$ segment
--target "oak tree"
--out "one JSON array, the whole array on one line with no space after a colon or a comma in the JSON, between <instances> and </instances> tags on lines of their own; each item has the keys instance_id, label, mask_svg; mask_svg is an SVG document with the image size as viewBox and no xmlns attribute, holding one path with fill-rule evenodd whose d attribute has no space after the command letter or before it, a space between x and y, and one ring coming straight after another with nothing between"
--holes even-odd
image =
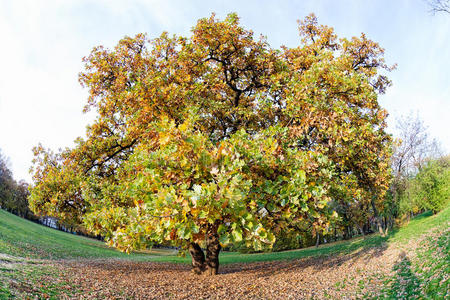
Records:
<instances>
[{"instance_id":1,"label":"oak tree","mask_svg":"<svg viewBox=\"0 0 450 300\"><path fill-rule=\"evenodd\" d=\"M231 14L223 21L213 16L198 20L191 37L170 36L167 32L152 40L142 34L122 39L113 50L97 46L85 60L85 69L80 75L80 83L90 91L85 111L94 110L98 117L87 129L86 138L77 138L75 147L54 153L39 146L35 148L34 183L30 200L34 211L80 222L95 234L101 234L110 245L126 251L168 242L190 251L194 273L218 274L220 248L239 241L259 250L272 245L278 232L307 224L316 232L327 232L331 220L339 218L334 204L339 203L355 218L365 218L357 211L377 210L389 185L390 136L385 133L387 112L378 105L377 95L384 92L390 81L379 71L391 69L384 63L382 47L365 36L339 39L330 27L320 25L312 14L299 23L299 47L272 49L264 37L255 38L253 32L242 27L236 14Z\"/></svg>"}]
</instances>

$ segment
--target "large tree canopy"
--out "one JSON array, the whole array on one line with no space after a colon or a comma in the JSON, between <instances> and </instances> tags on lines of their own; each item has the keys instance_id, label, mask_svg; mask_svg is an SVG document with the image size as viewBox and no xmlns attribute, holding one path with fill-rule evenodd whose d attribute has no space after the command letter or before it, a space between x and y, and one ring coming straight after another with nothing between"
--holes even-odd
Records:
<instances>
[{"instance_id":1,"label":"large tree canopy","mask_svg":"<svg viewBox=\"0 0 450 300\"><path fill-rule=\"evenodd\" d=\"M378 105L377 97L390 83L380 70L390 70L383 60L383 49L364 35L350 39L338 39L332 28L318 24L315 15L310 15L299 23L300 45L295 48L272 49L264 38L255 39L252 32L240 26L237 15L231 13L223 22L213 16L198 21L189 38L170 36L166 33L155 39L149 39L143 34L122 39L112 51L97 46L85 60L85 69L80 75L80 83L88 88L90 95L85 110L96 110L97 118L87 129L86 138L77 138L75 147L56 154L40 146L35 148L34 181L30 201L34 211L81 222L93 233L103 235L109 244L126 251L150 246L154 243L170 243L190 250L196 272L202 272L207 266L211 274L217 273L219 248L230 243L243 242L257 249L273 244L277 233L285 229L307 224L316 232L326 231L332 219L341 217L335 211L359 221L366 212L377 210L388 187L389 179L390 137L385 131L387 112ZM206 247L206 261L201 247Z\"/></svg>"}]
</instances>

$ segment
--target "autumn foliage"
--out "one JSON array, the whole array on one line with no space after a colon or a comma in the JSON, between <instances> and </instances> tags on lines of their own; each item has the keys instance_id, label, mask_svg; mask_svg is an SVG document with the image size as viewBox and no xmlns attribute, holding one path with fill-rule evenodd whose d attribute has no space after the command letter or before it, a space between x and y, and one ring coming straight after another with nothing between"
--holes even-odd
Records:
<instances>
[{"instance_id":1,"label":"autumn foliage","mask_svg":"<svg viewBox=\"0 0 450 300\"><path fill-rule=\"evenodd\" d=\"M371 215L376 217L389 183L390 136L385 133L387 112L378 105L377 97L390 83L380 70L391 70L383 61L383 49L364 35L350 39L338 39L332 28L318 24L314 14L299 23L300 43L296 48L272 49L263 37L256 39L252 32L240 26L238 16L231 13L223 22L214 16L199 20L189 38L163 34L153 40L142 34L122 39L113 50L95 47L85 60L85 69L80 75L80 83L90 91L85 111L94 110L98 117L87 129L86 137L76 139L76 146L55 154L39 146L35 148L34 181L30 201L34 211L80 222L91 232L102 235L110 245L126 251L148 247L154 244L168 243L190 250L195 271L200 274L207 267L211 275L217 273L219 250L224 246L239 242L258 250L270 247L281 231L308 228L313 233L328 232L331 223L346 221L361 225Z\"/></svg>"}]
</instances>

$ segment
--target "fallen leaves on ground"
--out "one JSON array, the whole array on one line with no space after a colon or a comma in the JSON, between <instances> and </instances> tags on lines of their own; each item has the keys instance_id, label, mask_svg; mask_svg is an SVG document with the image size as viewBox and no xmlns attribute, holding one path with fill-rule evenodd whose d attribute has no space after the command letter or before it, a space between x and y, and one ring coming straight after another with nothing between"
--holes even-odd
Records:
<instances>
[{"instance_id":1,"label":"fallen leaves on ground","mask_svg":"<svg viewBox=\"0 0 450 300\"><path fill-rule=\"evenodd\" d=\"M373 279L373 274L390 272L395 259L401 254L401 249L378 247L359 251L351 254L334 257L320 257L296 260L267 262L244 264L233 264L222 266L219 275L211 277L204 275L193 275L188 265L167 263L133 262L117 260L102 260L75 262L60 262L60 267L65 270L69 280L75 285L80 287L78 297L82 296L87 299L91 298L142 299L289 299L356 298L361 296L361 281L365 281L363 289L374 288L380 283Z\"/></svg>"},{"instance_id":2,"label":"fallen leaves on ground","mask_svg":"<svg viewBox=\"0 0 450 300\"><path fill-rule=\"evenodd\" d=\"M406 244L396 243L370 248L363 248L353 253L323 257L313 257L295 260L279 261L239 264L232 264L221 266L219 275L210 277L205 275L193 275L189 265L181 264L146 262L137 262L115 259L73 261L75 260L47 261L39 261L39 265L55 271L53 275L44 274L40 278L41 287L31 285L37 282L30 279L17 287L17 282L11 281L9 286L19 292L21 296L34 295L40 291L47 291L64 299L355 299L377 297L386 293L386 288L395 288L395 280L392 287L386 286L386 278L396 278L399 262L411 261L418 265L420 261L417 250L431 249L433 243L429 233L422 238L413 240ZM3 267L19 264L14 258L5 256L0 262ZM39 298L52 298L47 293L41 292ZM396 289L396 294L405 292ZM443 254L438 251L435 255ZM28 287L34 291L29 292Z\"/></svg>"}]
</instances>

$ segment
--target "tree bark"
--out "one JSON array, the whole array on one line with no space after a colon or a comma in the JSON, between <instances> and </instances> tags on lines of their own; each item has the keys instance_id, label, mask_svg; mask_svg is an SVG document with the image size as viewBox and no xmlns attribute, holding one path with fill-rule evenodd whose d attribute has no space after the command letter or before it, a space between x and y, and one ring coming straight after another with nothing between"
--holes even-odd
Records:
<instances>
[{"instance_id":1,"label":"tree bark","mask_svg":"<svg viewBox=\"0 0 450 300\"><path fill-rule=\"evenodd\" d=\"M373 198L372 197L371 203L374 213L374 217L376 222L377 228L381 236L384 236L384 233L381 224L380 218L381 218L376 207L375 203Z\"/></svg>"},{"instance_id":2,"label":"tree bark","mask_svg":"<svg viewBox=\"0 0 450 300\"><path fill-rule=\"evenodd\" d=\"M350 231L350 227L347 225L346 224L343 234L343 239L346 240L350 239L351 237Z\"/></svg>"},{"instance_id":3,"label":"tree bark","mask_svg":"<svg viewBox=\"0 0 450 300\"><path fill-rule=\"evenodd\" d=\"M192 258L192 271L196 274L201 274L205 269L205 256L203 251L200 246L196 243L190 243L189 248L189 252Z\"/></svg>"},{"instance_id":4,"label":"tree bark","mask_svg":"<svg viewBox=\"0 0 450 300\"><path fill-rule=\"evenodd\" d=\"M217 231L218 226L218 224L211 225L207 233L206 242L206 263L208 275L217 275L219 268L219 255L221 248Z\"/></svg>"},{"instance_id":5,"label":"tree bark","mask_svg":"<svg viewBox=\"0 0 450 300\"><path fill-rule=\"evenodd\" d=\"M366 234L364 229L364 225L362 226L361 226L358 224L356 224L356 225L363 236L363 239L366 239Z\"/></svg>"}]
</instances>

